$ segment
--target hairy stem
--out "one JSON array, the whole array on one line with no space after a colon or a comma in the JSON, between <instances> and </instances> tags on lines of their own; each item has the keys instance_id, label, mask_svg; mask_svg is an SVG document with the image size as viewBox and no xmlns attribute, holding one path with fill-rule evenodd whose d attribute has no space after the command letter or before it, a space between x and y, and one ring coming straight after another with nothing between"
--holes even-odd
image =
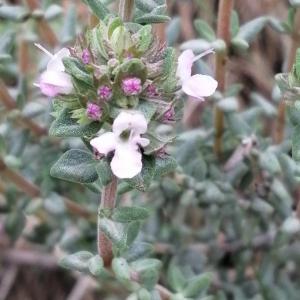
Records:
<instances>
[{"instance_id":1,"label":"hairy stem","mask_svg":"<svg viewBox=\"0 0 300 300\"><path fill-rule=\"evenodd\" d=\"M288 55L287 60L286 67L286 71L290 72L292 69L294 63L297 50L300 44L300 35L298 31L298 30L300 23L300 9L298 9L295 16L294 28L294 32L291 36L291 44ZM284 138L285 120L286 106L284 101L281 101L278 107L278 115L275 133L274 140L275 138L275 143L279 144L282 143L282 142Z\"/></svg>"},{"instance_id":2,"label":"hairy stem","mask_svg":"<svg viewBox=\"0 0 300 300\"><path fill-rule=\"evenodd\" d=\"M128 22L131 21L132 17L133 10L134 6L134 0L120 0L119 5L119 15L124 22Z\"/></svg>"},{"instance_id":3,"label":"hairy stem","mask_svg":"<svg viewBox=\"0 0 300 300\"><path fill-rule=\"evenodd\" d=\"M226 51L222 52L216 54L216 79L218 82L219 91L223 92L225 91L226 83L226 66L228 57L227 56L227 50L230 44L231 35L230 28L230 23L232 8L233 10L234 0L220 0L219 5L218 15L217 34L218 38L222 39L226 44ZM220 158L222 150L222 139L224 128L224 116L222 111L216 107L215 108L214 124L215 130L215 136L214 151L216 155Z\"/></svg>"},{"instance_id":4,"label":"hairy stem","mask_svg":"<svg viewBox=\"0 0 300 300\"><path fill-rule=\"evenodd\" d=\"M99 254L102 258L104 262L104 265L108 267L110 266L113 258L112 245L111 241L110 241L102 231L100 227L99 220L100 222L100 215L98 218L98 252ZM115 202L117 187L117 178L114 176L112 180L103 190L101 196L101 202L99 208L99 213L101 209L113 209L115 206Z\"/></svg>"}]
</instances>

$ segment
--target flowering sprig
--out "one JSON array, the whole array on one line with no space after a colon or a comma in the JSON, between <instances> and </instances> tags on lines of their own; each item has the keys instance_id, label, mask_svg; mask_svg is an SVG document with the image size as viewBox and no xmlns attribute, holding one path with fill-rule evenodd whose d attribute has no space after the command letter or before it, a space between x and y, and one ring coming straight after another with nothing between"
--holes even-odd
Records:
<instances>
[{"instance_id":1,"label":"flowering sprig","mask_svg":"<svg viewBox=\"0 0 300 300\"><path fill-rule=\"evenodd\" d=\"M58 84L49 86L52 92L46 94L53 97L53 114L55 118L50 129L51 135L81 137L91 151L70 149L51 167L51 174L56 177L102 189L98 215L98 255L94 256L87 252L81 253L76 258L87 262L80 270L86 270L86 265L94 276L96 270L106 267L114 272L114 276L118 279L120 275L119 269L125 266L128 271L128 278L124 281L129 289L132 289L131 280L150 291L154 289L159 276L160 261L150 258L151 264L145 271L140 269L138 263L144 265L144 261L137 261L131 264L125 259L127 251L131 251L141 222L148 216L147 210L140 207L116 207L117 187L121 180L127 187L145 191L155 179L176 168L176 162L168 153L168 145L174 137L160 137L158 133L161 124L173 124L177 121L179 96L178 92L180 88L178 75L182 81L183 92L199 98L210 96L217 86L212 78L202 75L191 75L192 64L196 57L183 53L178 64L175 49L162 47L154 36L150 25L131 26L120 19L110 15L93 28L87 31L84 37L73 47L59 51L54 57L58 68L52 68L52 61L42 77L44 83L52 83L49 71L54 72L58 79L65 75L69 80L68 90L60 89ZM76 269L71 260L63 265ZM45 90L39 81L39 86L45 95ZM142 278L147 273L152 277Z\"/></svg>"}]
</instances>

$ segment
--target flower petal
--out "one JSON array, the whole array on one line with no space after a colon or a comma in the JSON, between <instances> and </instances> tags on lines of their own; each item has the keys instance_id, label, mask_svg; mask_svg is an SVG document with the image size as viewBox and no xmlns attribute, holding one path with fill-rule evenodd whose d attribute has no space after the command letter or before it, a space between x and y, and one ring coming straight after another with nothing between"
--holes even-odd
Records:
<instances>
[{"instance_id":1,"label":"flower petal","mask_svg":"<svg viewBox=\"0 0 300 300\"><path fill-rule=\"evenodd\" d=\"M65 71L65 67L64 66L62 60L64 57L69 57L70 55L70 51L66 48L62 48L60 51L55 54L54 55L50 60L47 65L47 70L54 71L61 71L61 72Z\"/></svg>"},{"instance_id":2,"label":"flower petal","mask_svg":"<svg viewBox=\"0 0 300 300\"><path fill-rule=\"evenodd\" d=\"M113 174L119 178L132 178L141 172L142 168L142 156L138 148L138 146L130 143L124 143L122 144L118 144L115 150L114 156L111 162L111 167Z\"/></svg>"},{"instance_id":3,"label":"flower petal","mask_svg":"<svg viewBox=\"0 0 300 300\"><path fill-rule=\"evenodd\" d=\"M182 53L178 58L177 76L184 82L186 80L191 76L192 68L195 56L192 50L188 49L183 52Z\"/></svg>"},{"instance_id":4,"label":"flower petal","mask_svg":"<svg viewBox=\"0 0 300 300\"><path fill-rule=\"evenodd\" d=\"M51 86L58 91L58 93L64 94L68 94L72 92L73 88L73 86L70 75L67 74L63 72L58 72L46 70L47 71L43 72L40 78L39 82L40 86Z\"/></svg>"},{"instance_id":5,"label":"flower petal","mask_svg":"<svg viewBox=\"0 0 300 300\"><path fill-rule=\"evenodd\" d=\"M207 97L212 95L215 92L218 85L218 82L213 78L210 76L197 74L190 77L190 78L183 82L182 89L186 94L199 99L203 99L203 97Z\"/></svg>"},{"instance_id":6,"label":"flower petal","mask_svg":"<svg viewBox=\"0 0 300 300\"><path fill-rule=\"evenodd\" d=\"M103 134L102 135L91 140L90 143L99 153L106 155L110 152L116 149L116 141L114 133L110 132L108 132Z\"/></svg>"},{"instance_id":7,"label":"flower petal","mask_svg":"<svg viewBox=\"0 0 300 300\"><path fill-rule=\"evenodd\" d=\"M113 131L118 137L123 131L128 130L132 130L134 135L145 133L147 130L147 121L143 114L139 112L135 111L128 112L126 111L122 111L117 117L114 121L113 126Z\"/></svg>"}]
</instances>

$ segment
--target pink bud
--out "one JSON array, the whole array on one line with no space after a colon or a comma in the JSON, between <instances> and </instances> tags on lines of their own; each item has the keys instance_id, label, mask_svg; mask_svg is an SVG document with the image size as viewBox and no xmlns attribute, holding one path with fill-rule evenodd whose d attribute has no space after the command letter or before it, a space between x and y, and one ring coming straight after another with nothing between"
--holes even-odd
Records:
<instances>
[{"instance_id":1,"label":"pink bud","mask_svg":"<svg viewBox=\"0 0 300 300\"><path fill-rule=\"evenodd\" d=\"M175 121L175 111L173 106L172 106L163 114L162 121L166 123L173 122Z\"/></svg>"},{"instance_id":2,"label":"pink bud","mask_svg":"<svg viewBox=\"0 0 300 300\"><path fill-rule=\"evenodd\" d=\"M112 97L112 89L108 86L107 85L103 85L99 87L97 93L100 99L103 100L107 101L108 100Z\"/></svg>"},{"instance_id":3,"label":"pink bud","mask_svg":"<svg viewBox=\"0 0 300 300\"><path fill-rule=\"evenodd\" d=\"M89 64L90 62L90 58L91 58L89 50L87 48L83 50L82 55L82 60L84 64Z\"/></svg>"},{"instance_id":4,"label":"pink bud","mask_svg":"<svg viewBox=\"0 0 300 300\"><path fill-rule=\"evenodd\" d=\"M102 114L102 110L101 107L94 103L90 102L87 104L87 108L86 113L89 119L96 121L100 119Z\"/></svg>"},{"instance_id":5,"label":"pink bud","mask_svg":"<svg viewBox=\"0 0 300 300\"><path fill-rule=\"evenodd\" d=\"M136 77L130 77L122 80L122 89L124 93L126 96L130 96L139 94L142 90L142 88L141 79Z\"/></svg>"},{"instance_id":6,"label":"pink bud","mask_svg":"<svg viewBox=\"0 0 300 300\"><path fill-rule=\"evenodd\" d=\"M146 91L148 96L153 97L158 96L159 94L157 89L155 85L151 83L152 84L149 84Z\"/></svg>"}]
</instances>

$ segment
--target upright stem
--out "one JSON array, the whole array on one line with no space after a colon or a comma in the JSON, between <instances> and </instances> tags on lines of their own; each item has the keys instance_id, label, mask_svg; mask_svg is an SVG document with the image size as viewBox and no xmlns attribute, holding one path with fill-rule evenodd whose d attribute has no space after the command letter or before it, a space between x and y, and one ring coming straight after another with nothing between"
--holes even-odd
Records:
<instances>
[{"instance_id":1,"label":"upright stem","mask_svg":"<svg viewBox=\"0 0 300 300\"><path fill-rule=\"evenodd\" d=\"M216 79L218 82L219 91L223 92L225 91L226 83L226 67L228 56L227 50L230 44L231 35L230 28L231 13L234 5L234 0L220 0L218 13L217 34L218 38L222 39L226 44L226 51L216 54ZM214 151L216 155L220 158L222 150L222 139L224 128L224 116L222 111L215 106L214 124L215 130L215 136Z\"/></svg>"},{"instance_id":2,"label":"upright stem","mask_svg":"<svg viewBox=\"0 0 300 300\"><path fill-rule=\"evenodd\" d=\"M102 231L100 227L99 220L100 222L100 217L98 217L98 254L102 257L105 266L110 267L113 257L112 246L111 242ZM117 187L117 179L114 175L112 180L107 186L103 188L101 198L101 202L99 206L99 213L101 209L113 209L115 206L115 202ZM120 0L119 7L119 14L124 22L129 22L131 19L134 6L134 0Z\"/></svg>"},{"instance_id":3,"label":"upright stem","mask_svg":"<svg viewBox=\"0 0 300 300\"><path fill-rule=\"evenodd\" d=\"M129 22L132 18L133 9L134 5L134 0L120 0L119 5L119 14L121 18L124 22Z\"/></svg>"},{"instance_id":4,"label":"upright stem","mask_svg":"<svg viewBox=\"0 0 300 300\"><path fill-rule=\"evenodd\" d=\"M111 241L105 235L100 228L100 223L99 225L100 217L98 217L98 252L101 257L102 257L105 266L109 267L113 258L112 245ZM101 202L99 208L99 210L104 209L113 209L115 206L115 202L117 187L117 178L114 176L111 182L103 189L101 197Z\"/></svg>"},{"instance_id":5,"label":"upright stem","mask_svg":"<svg viewBox=\"0 0 300 300\"><path fill-rule=\"evenodd\" d=\"M300 34L298 30L300 23L300 9L298 9L295 16L294 29L294 31L291 37L291 44L288 55L287 60L286 69L289 73L291 71L294 63L297 50L300 44ZM284 138L285 120L286 106L284 101L279 102L278 111L278 115L275 134L275 143L279 144L282 143L282 142Z\"/></svg>"}]
</instances>

